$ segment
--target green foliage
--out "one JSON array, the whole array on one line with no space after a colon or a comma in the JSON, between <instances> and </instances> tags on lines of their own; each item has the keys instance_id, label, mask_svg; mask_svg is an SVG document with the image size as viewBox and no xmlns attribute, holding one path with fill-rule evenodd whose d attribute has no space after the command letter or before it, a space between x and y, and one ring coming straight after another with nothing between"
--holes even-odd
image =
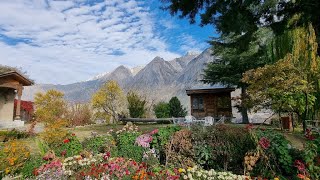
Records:
<instances>
[{"instance_id":1,"label":"green foliage","mask_svg":"<svg viewBox=\"0 0 320 180\"><path fill-rule=\"evenodd\" d=\"M192 126L192 135L195 153L195 161L202 165L205 169L209 169L226 170L231 171L235 173L239 173L243 172L243 158L247 152L252 150L256 148L256 144L248 131L242 128L223 125L208 127Z\"/></svg>"},{"instance_id":2,"label":"green foliage","mask_svg":"<svg viewBox=\"0 0 320 180\"><path fill-rule=\"evenodd\" d=\"M127 95L128 106L130 117L135 118L141 118L145 116L146 110L146 103L147 103L145 98L143 98L136 93L132 91L129 91Z\"/></svg>"},{"instance_id":3,"label":"green foliage","mask_svg":"<svg viewBox=\"0 0 320 180\"><path fill-rule=\"evenodd\" d=\"M53 148L53 149L57 156L62 156L69 157L74 156L79 154L83 149L82 145L78 138L73 134L71 135L69 134L60 144L60 145Z\"/></svg>"},{"instance_id":4,"label":"green foliage","mask_svg":"<svg viewBox=\"0 0 320 180\"><path fill-rule=\"evenodd\" d=\"M117 155L117 150L116 143L113 138L113 137L109 135L107 136L99 136L87 138L82 142L82 144L84 148L84 150L91 152L95 154L101 153L110 152L111 156L116 157Z\"/></svg>"},{"instance_id":5,"label":"green foliage","mask_svg":"<svg viewBox=\"0 0 320 180\"><path fill-rule=\"evenodd\" d=\"M181 104L181 103L177 97L172 97L169 102L168 107L169 105L170 116L173 117L183 117L187 115L186 107L185 109Z\"/></svg>"},{"instance_id":6,"label":"green foliage","mask_svg":"<svg viewBox=\"0 0 320 180\"><path fill-rule=\"evenodd\" d=\"M154 133L152 142L150 143L151 147L156 149L158 154L159 154L160 163L163 164L165 164L166 160L166 155L165 150L166 146L170 139L173 134L182 129L178 126L168 126L166 127L162 127L158 129L158 133L155 134Z\"/></svg>"},{"instance_id":7,"label":"green foliage","mask_svg":"<svg viewBox=\"0 0 320 180\"><path fill-rule=\"evenodd\" d=\"M54 123L59 119L63 118L66 112L66 103L63 98L64 94L61 92L51 89L53 90L48 90L45 94L43 93L37 93L35 96L35 102L34 102L36 107L35 114L37 120L44 122L47 124Z\"/></svg>"},{"instance_id":8,"label":"green foliage","mask_svg":"<svg viewBox=\"0 0 320 180\"><path fill-rule=\"evenodd\" d=\"M320 179L320 166L319 162L320 152L320 139L318 136L318 138L312 141L309 141L306 143L303 155L303 159L308 166L307 165L307 170L310 175L312 179Z\"/></svg>"},{"instance_id":9,"label":"green foliage","mask_svg":"<svg viewBox=\"0 0 320 180\"><path fill-rule=\"evenodd\" d=\"M8 131L0 131L0 136L2 141L7 141L11 139L17 139L26 138L30 136L25 132L23 131L19 131L15 129Z\"/></svg>"},{"instance_id":10,"label":"green foliage","mask_svg":"<svg viewBox=\"0 0 320 180\"><path fill-rule=\"evenodd\" d=\"M136 138L142 133L134 132L125 132L117 135L117 144L119 156L125 157L126 158L130 158L138 162L141 162L142 160L144 148L142 147L135 145Z\"/></svg>"},{"instance_id":11,"label":"green foliage","mask_svg":"<svg viewBox=\"0 0 320 180\"><path fill-rule=\"evenodd\" d=\"M270 142L270 147L267 149L263 151L265 151L267 156L268 156L269 166L273 172L269 172L266 167L267 165L262 162L259 166L259 163L255 169L254 167L254 171L255 175L265 175L265 177L272 177L273 173L285 175L287 176L292 174L293 172L293 163L294 163L291 153L290 155L291 149L292 147L290 143L284 136L284 135L279 133L272 130L266 130L264 131L258 131L256 132L258 139L262 138L263 137L267 138Z\"/></svg>"},{"instance_id":12,"label":"green foliage","mask_svg":"<svg viewBox=\"0 0 320 180\"><path fill-rule=\"evenodd\" d=\"M22 173L23 178L35 178L34 171L44 163L44 161L43 161L41 156L35 155L36 156L31 156L30 159L28 159L20 170L21 175Z\"/></svg>"},{"instance_id":13,"label":"green foliage","mask_svg":"<svg viewBox=\"0 0 320 180\"><path fill-rule=\"evenodd\" d=\"M163 102L159 102L159 103L155 105L153 109L155 114L157 118L169 118L170 116L170 112L168 103Z\"/></svg>"}]
</instances>

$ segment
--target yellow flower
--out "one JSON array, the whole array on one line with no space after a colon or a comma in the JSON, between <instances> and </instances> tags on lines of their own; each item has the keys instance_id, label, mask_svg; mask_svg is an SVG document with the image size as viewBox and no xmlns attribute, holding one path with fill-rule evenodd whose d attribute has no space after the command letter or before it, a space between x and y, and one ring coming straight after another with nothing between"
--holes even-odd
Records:
<instances>
[{"instance_id":1,"label":"yellow flower","mask_svg":"<svg viewBox=\"0 0 320 180\"><path fill-rule=\"evenodd\" d=\"M8 168L7 169L6 167L5 172L7 175L10 171L10 169Z\"/></svg>"},{"instance_id":2,"label":"yellow flower","mask_svg":"<svg viewBox=\"0 0 320 180\"><path fill-rule=\"evenodd\" d=\"M185 172L185 169L180 168L178 169L179 173Z\"/></svg>"},{"instance_id":3,"label":"yellow flower","mask_svg":"<svg viewBox=\"0 0 320 180\"><path fill-rule=\"evenodd\" d=\"M279 180L279 178L277 177L275 177L274 180Z\"/></svg>"}]
</instances>

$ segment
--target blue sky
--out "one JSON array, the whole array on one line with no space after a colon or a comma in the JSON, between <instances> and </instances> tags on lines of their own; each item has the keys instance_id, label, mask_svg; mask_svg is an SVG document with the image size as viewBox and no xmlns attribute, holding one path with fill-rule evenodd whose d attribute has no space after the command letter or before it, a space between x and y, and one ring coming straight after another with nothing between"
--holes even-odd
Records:
<instances>
[{"instance_id":1,"label":"blue sky","mask_svg":"<svg viewBox=\"0 0 320 180\"><path fill-rule=\"evenodd\" d=\"M19 67L27 71L28 75L38 83L66 84L86 80L100 73L111 71L121 64L130 67L147 64L156 56L162 57L167 61L185 54L189 51L202 51L209 46L206 41L212 36L217 36L212 26L201 27L196 24L190 25L188 20L170 16L168 12L158 9L162 5L159 0L43 0L0 0L0 63L7 65Z\"/></svg>"}]
</instances>

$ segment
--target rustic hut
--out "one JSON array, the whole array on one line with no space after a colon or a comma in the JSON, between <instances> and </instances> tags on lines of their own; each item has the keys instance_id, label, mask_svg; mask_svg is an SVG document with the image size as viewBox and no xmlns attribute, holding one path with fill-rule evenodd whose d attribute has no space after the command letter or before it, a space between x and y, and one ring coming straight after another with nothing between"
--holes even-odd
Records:
<instances>
[{"instance_id":1,"label":"rustic hut","mask_svg":"<svg viewBox=\"0 0 320 180\"><path fill-rule=\"evenodd\" d=\"M187 95L190 96L191 111L191 115L199 119L199 118L203 118L207 116L218 117L223 116L228 117L232 117L231 95L231 92L235 90L234 88L211 88L209 89L192 89L186 90Z\"/></svg>"}]
</instances>

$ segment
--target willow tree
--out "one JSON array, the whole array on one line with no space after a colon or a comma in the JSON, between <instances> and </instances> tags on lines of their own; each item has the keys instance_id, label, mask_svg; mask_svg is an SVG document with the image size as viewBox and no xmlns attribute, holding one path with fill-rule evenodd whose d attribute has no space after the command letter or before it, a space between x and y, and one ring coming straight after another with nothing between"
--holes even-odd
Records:
<instances>
[{"instance_id":1,"label":"willow tree","mask_svg":"<svg viewBox=\"0 0 320 180\"><path fill-rule=\"evenodd\" d=\"M267 65L261 68L247 71L244 75L242 81L249 84L248 91L252 105L259 109L260 108L270 107L277 111L289 111L296 112L303 122L304 130L306 127L305 119L313 118L319 110L320 90L319 85L320 59L317 53L317 46L315 32L311 24L306 27L299 27L293 30L287 32L286 37L289 38L286 42L292 42L292 44L287 45L288 51L286 55L282 59L271 65ZM271 49L273 51L277 51L277 49L282 43L277 42ZM278 55L279 58L283 53L270 53Z\"/></svg>"}]
</instances>

